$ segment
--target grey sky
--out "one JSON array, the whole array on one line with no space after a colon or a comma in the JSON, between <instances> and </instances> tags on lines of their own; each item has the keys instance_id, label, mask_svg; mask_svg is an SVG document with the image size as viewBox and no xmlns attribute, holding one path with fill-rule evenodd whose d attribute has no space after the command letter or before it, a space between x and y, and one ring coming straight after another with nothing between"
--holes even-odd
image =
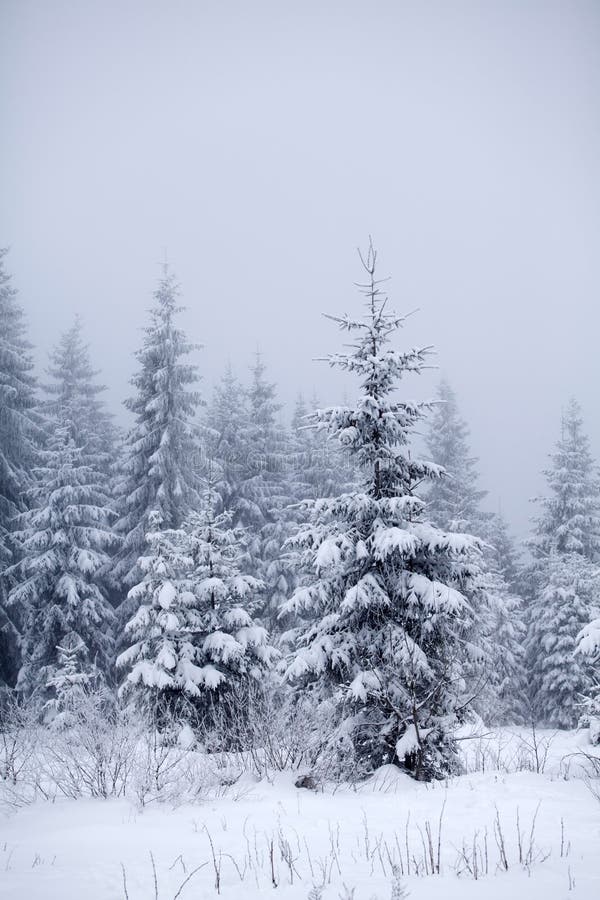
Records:
<instances>
[{"instance_id":1,"label":"grey sky","mask_svg":"<svg viewBox=\"0 0 600 900\"><path fill-rule=\"evenodd\" d=\"M403 311L421 308L405 331L407 344L436 344L438 363L457 391L481 463L482 481L522 535L527 526L528 498L541 488L539 472L557 435L560 407L572 393L580 399L595 452L600 452L600 421L597 413L600 184L600 5L596 2L509 2L266 2L0 0L1 177L0 244L11 244L10 263L41 357L79 310L115 406L127 393L135 349L165 248L182 285L189 336L206 345L199 358L207 390L228 359L243 376L258 343L286 403L301 389L336 402L350 382L311 359L339 347L339 337L319 313L357 309L355 247L373 233L394 306ZM435 377L405 386L408 395L425 396L433 391Z\"/></svg>"}]
</instances>

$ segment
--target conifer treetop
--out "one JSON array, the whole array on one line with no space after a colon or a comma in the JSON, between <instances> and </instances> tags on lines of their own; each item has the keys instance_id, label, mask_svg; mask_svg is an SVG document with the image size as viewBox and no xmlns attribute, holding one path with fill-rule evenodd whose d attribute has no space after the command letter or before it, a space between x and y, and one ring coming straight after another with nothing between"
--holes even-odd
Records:
<instances>
[{"instance_id":1,"label":"conifer treetop","mask_svg":"<svg viewBox=\"0 0 600 900\"><path fill-rule=\"evenodd\" d=\"M566 554L579 553L591 561L600 558L600 479L590 451L589 440L583 429L583 421L580 404L572 398L563 412L561 419L561 435L551 456L552 466L544 471L549 489L548 495L537 499L542 508L542 513L535 522L535 534L530 546L535 557L543 557L555 552Z\"/></svg>"},{"instance_id":2,"label":"conifer treetop","mask_svg":"<svg viewBox=\"0 0 600 900\"><path fill-rule=\"evenodd\" d=\"M154 293L155 305L150 311L150 323L145 327L143 345L135 354L141 366L131 381L137 393L124 404L135 415L135 423L127 437L122 481L119 486L121 514L117 527L124 537L116 568L116 576L129 586L137 582L140 573L136 562L142 551L150 512L156 510L160 511L165 528L178 528L191 508L199 504L199 477L196 468L196 429L193 420L201 399L199 393L190 387L198 380L197 366L181 360L199 346L188 341L183 331L175 325L175 315L183 309L177 303L179 289L174 276L165 263L158 286Z\"/></svg>"},{"instance_id":3,"label":"conifer treetop","mask_svg":"<svg viewBox=\"0 0 600 900\"><path fill-rule=\"evenodd\" d=\"M331 365L357 374L360 378L361 395L355 407L331 407L321 411L320 423L338 435L341 444L352 453L360 470L372 473L368 490L376 498L409 494L417 482L429 477L439 477L440 467L428 462L414 460L405 449L415 425L431 408L431 402L395 401L392 396L399 380L407 373L420 374L427 366L427 360L433 351L431 347L415 348L402 352L388 347L391 337L407 321L408 315L401 316L387 310L387 296L379 286L385 282L375 278L377 254L370 239L367 255L358 253L367 276L366 282L357 285L365 298L366 313L360 320L347 316L325 316L356 338L347 352L331 354L324 358Z\"/></svg>"},{"instance_id":4,"label":"conifer treetop","mask_svg":"<svg viewBox=\"0 0 600 900\"><path fill-rule=\"evenodd\" d=\"M25 492L31 481L31 468L35 462L37 438L39 431L33 411L35 403L35 378L33 374L32 346L26 337L26 322L24 313L17 299L18 294L4 265L7 248L0 248L0 558L5 555L10 560L10 553L6 539L6 533L14 516L24 508L23 503Z\"/></svg>"},{"instance_id":5,"label":"conifer treetop","mask_svg":"<svg viewBox=\"0 0 600 900\"><path fill-rule=\"evenodd\" d=\"M444 468L446 474L433 484L428 494L428 510L431 517L440 527L456 531L469 530L481 536L484 529L484 521L487 517L481 512L479 505L487 492L477 489L477 459L470 454L469 439L469 428L459 412L456 395L449 383L443 378L438 385L437 395L427 435L427 445L433 461Z\"/></svg>"}]
</instances>

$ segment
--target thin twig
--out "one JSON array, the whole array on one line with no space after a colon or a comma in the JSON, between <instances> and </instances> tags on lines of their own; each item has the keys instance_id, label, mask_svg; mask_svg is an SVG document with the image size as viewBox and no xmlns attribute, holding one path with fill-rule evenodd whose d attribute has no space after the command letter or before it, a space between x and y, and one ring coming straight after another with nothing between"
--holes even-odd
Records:
<instances>
[{"instance_id":1,"label":"thin twig","mask_svg":"<svg viewBox=\"0 0 600 900\"><path fill-rule=\"evenodd\" d=\"M178 900L184 887L198 871L208 864L208 862L204 862L191 871L188 876L184 879L177 892L174 896L173 900Z\"/></svg>"}]
</instances>

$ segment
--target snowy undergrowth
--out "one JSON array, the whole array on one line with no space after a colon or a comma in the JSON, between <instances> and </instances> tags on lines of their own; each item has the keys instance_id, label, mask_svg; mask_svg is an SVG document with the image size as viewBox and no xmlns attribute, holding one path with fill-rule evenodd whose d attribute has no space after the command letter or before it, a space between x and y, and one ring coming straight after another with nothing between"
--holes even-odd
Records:
<instances>
[{"instance_id":1,"label":"snowy undergrowth","mask_svg":"<svg viewBox=\"0 0 600 900\"><path fill-rule=\"evenodd\" d=\"M465 732L461 744L467 773L446 782L418 784L392 767L383 767L371 779L356 785L322 785L315 791L295 788L298 772L274 773L262 780L244 769L243 761L174 748L164 755L167 792L155 802L127 790L127 796L103 800L84 795L75 800L57 791L50 802L40 800L6 807L0 826L0 896L17 900L105 900L165 900L220 896L228 900L275 895L287 900L331 900L354 896L354 900L401 898L400 886L412 898L504 897L593 898L600 892L600 805L594 793L592 750L582 734L505 729L473 736ZM7 778L3 783L3 798L14 797L15 785ZM195 802L185 802L190 780L196 786Z\"/></svg>"}]
</instances>

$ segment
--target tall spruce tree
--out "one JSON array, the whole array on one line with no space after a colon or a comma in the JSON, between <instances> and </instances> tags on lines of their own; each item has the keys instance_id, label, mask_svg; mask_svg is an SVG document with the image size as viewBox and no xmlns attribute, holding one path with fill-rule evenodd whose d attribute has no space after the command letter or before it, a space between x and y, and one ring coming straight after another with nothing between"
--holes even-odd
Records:
<instances>
[{"instance_id":1,"label":"tall spruce tree","mask_svg":"<svg viewBox=\"0 0 600 900\"><path fill-rule=\"evenodd\" d=\"M600 606L596 600L592 614L594 618L583 628L577 638L577 653L586 659L590 669L590 683L582 699L582 713L579 724L589 728L590 742L596 745L600 744ZM597 569L594 574L595 584L595 596L597 599L600 586L599 573Z\"/></svg>"},{"instance_id":2,"label":"tall spruce tree","mask_svg":"<svg viewBox=\"0 0 600 900\"><path fill-rule=\"evenodd\" d=\"M438 396L427 434L427 445L433 462L443 468L445 474L432 483L427 494L427 513L438 526L452 532L468 530L484 541L484 565L469 597L479 610L475 627L479 644L485 649L482 659L473 666L474 708L490 723L504 722L521 723L526 716L525 677L522 645L525 631L522 615L522 602L504 576L511 564L509 537L498 516L482 511L480 503L488 493L478 488L477 459L471 455L468 426L460 413L455 393L446 380L438 385Z\"/></svg>"},{"instance_id":3,"label":"tall spruce tree","mask_svg":"<svg viewBox=\"0 0 600 900\"><path fill-rule=\"evenodd\" d=\"M120 518L116 526L123 539L114 570L114 579L126 590L140 581L142 574L138 561L143 554L150 513L154 511L159 513L165 529L178 528L190 510L199 504L198 454L195 439L193 419L200 401L199 394L189 388L198 381L197 366L183 361L197 346L187 340L182 330L176 326L176 318L182 307L177 304L179 290L174 276L166 264L154 295L155 305L150 311L150 323L146 326L142 348L136 354L140 368L131 380L137 394L124 404L134 414L135 422L125 441L122 475L118 488ZM128 618L132 609L126 608L123 614Z\"/></svg>"},{"instance_id":4,"label":"tall spruce tree","mask_svg":"<svg viewBox=\"0 0 600 900\"><path fill-rule=\"evenodd\" d=\"M594 567L579 553L562 554L555 551L545 561L543 570L544 580L530 608L525 649L529 666L530 692L533 715L537 721L549 727L569 729L575 727L579 718L583 698L589 696L593 683L593 669L586 657L576 653L578 636L588 622L597 585Z\"/></svg>"},{"instance_id":5,"label":"tall spruce tree","mask_svg":"<svg viewBox=\"0 0 600 900\"><path fill-rule=\"evenodd\" d=\"M117 667L126 673L120 692L134 699L138 706L144 706L157 715L160 724L164 718L180 718L185 715L189 698L199 694L199 686L203 681L203 675L195 662L197 648L193 642L198 616L196 599L191 589L190 577L192 564L185 542L185 533L180 529L161 530L162 520L160 513L152 511L148 517L147 550L137 563L142 576L140 582L129 591L133 616L125 625L123 643L126 648L117 658Z\"/></svg>"},{"instance_id":6,"label":"tall spruce tree","mask_svg":"<svg viewBox=\"0 0 600 900\"><path fill-rule=\"evenodd\" d=\"M7 250L0 248L0 684L14 684L20 663L17 611L8 607L7 598L11 585L7 571L19 558L13 535L17 516L25 510L27 493L32 483L32 468L35 462L39 431L34 411L36 382L33 373L32 348L26 337L26 325L23 311L18 302L16 289L11 285L11 277L6 270L4 262Z\"/></svg>"},{"instance_id":7,"label":"tall spruce tree","mask_svg":"<svg viewBox=\"0 0 600 900\"><path fill-rule=\"evenodd\" d=\"M56 730L62 730L74 726L84 710L83 706L89 691L95 687L93 676L82 662L85 658L86 648L76 635L69 635L63 646L57 646L58 661L56 667L47 684L50 695L42 710L45 721Z\"/></svg>"},{"instance_id":8,"label":"tall spruce tree","mask_svg":"<svg viewBox=\"0 0 600 900\"><path fill-rule=\"evenodd\" d=\"M570 399L564 411L561 420L561 436L551 457L552 466L544 471L549 489L548 495L538 499L542 512L535 522L534 535L529 548L536 559L545 559L552 553L565 554L577 553L592 561L600 558L600 482L596 465L591 454L588 438L583 429L583 421L580 404L574 399Z\"/></svg>"},{"instance_id":9,"label":"tall spruce tree","mask_svg":"<svg viewBox=\"0 0 600 900\"><path fill-rule=\"evenodd\" d=\"M296 402L292 419L290 440L289 491L292 505L288 509L288 541L284 546L282 557L285 561L286 571L285 587L287 596L282 593L278 599L280 608L278 630L285 626L283 637L285 643L294 641L293 616L281 614L281 608L297 587L310 582L312 569L306 562L303 552L291 546L289 540L302 525L306 524L307 507L305 501L335 497L356 489L358 477L347 450L341 447L336 435L329 435L323 423L318 424L319 414L315 412L309 414L303 396L299 395ZM315 411L319 410L321 404L314 393L311 400L311 408Z\"/></svg>"},{"instance_id":10,"label":"tall spruce tree","mask_svg":"<svg viewBox=\"0 0 600 900\"><path fill-rule=\"evenodd\" d=\"M242 490L250 449L250 419L247 407L247 394L229 364L215 388L204 418L204 441L208 465L211 470L212 490L217 506L217 512L227 512L231 514L234 526L249 524L255 519L253 506L247 507Z\"/></svg>"},{"instance_id":11,"label":"tall spruce tree","mask_svg":"<svg viewBox=\"0 0 600 900\"><path fill-rule=\"evenodd\" d=\"M520 555L516 547L507 522L502 513L493 513L486 518L483 534L488 546L487 558L492 569L500 574L511 592L519 595L521 583L521 567Z\"/></svg>"},{"instance_id":12,"label":"tall spruce tree","mask_svg":"<svg viewBox=\"0 0 600 900\"><path fill-rule=\"evenodd\" d=\"M108 484L108 478L115 461L115 450L118 433L102 395L107 388L97 381L98 371L93 368L90 360L89 347L83 340L81 319L77 316L72 326L62 335L56 348L51 352L49 372L52 380L44 386L47 397L41 409L49 419L51 426L63 417L63 411L68 407L70 411L69 418L70 434L75 446L80 449L85 460L97 470L99 480L104 480Z\"/></svg>"},{"instance_id":13,"label":"tall spruce tree","mask_svg":"<svg viewBox=\"0 0 600 900\"><path fill-rule=\"evenodd\" d=\"M125 630L132 644L118 658L119 666L129 670L123 685L123 691L154 707L159 706L169 717L186 718L192 713L205 716L223 693L262 676L274 661L274 651L267 642L267 631L254 621L247 608L251 597L261 586L257 580L242 571L246 560L243 531L231 527L231 514L214 512L214 498L209 495L201 512L193 513L181 529L160 531L160 515L154 514L149 522L153 529L148 535L149 553L139 561L144 577L131 591L137 610Z\"/></svg>"},{"instance_id":14,"label":"tall spruce tree","mask_svg":"<svg viewBox=\"0 0 600 900\"><path fill-rule=\"evenodd\" d=\"M219 499L219 509L231 515L233 527L247 528L248 541L249 571L262 583L262 591L253 593L253 612L259 613L271 629L276 625L279 599L287 593L287 579L292 575L287 569L287 558L282 549L289 532L289 514L287 507L292 501L289 483L289 463L290 449L288 436L277 417L281 408L276 399L276 385L266 380L266 367L258 352L251 370L251 381L248 389L244 390L229 367L216 388L205 418L208 461L215 482L214 490Z\"/></svg>"},{"instance_id":15,"label":"tall spruce tree","mask_svg":"<svg viewBox=\"0 0 600 900\"><path fill-rule=\"evenodd\" d=\"M357 476L349 458L349 454L339 446L339 442L329 436L324 428L317 427L302 395L298 395L292 419L291 438L291 492L296 502L323 497L333 497L352 489L355 485ZM319 409L320 405L317 395L313 394L310 406L314 412Z\"/></svg>"},{"instance_id":16,"label":"tall spruce tree","mask_svg":"<svg viewBox=\"0 0 600 900\"><path fill-rule=\"evenodd\" d=\"M485 569L484 582L489 601L489 615L487 622L489 649L488 654L489 696L487 709L483 710L486 721L491 724L522 724L531 720L524 647L526 632L524 614L524 601L518 593L518 570L517 557L505 520L498 514L493 514L485 519L485 544L484 549Z\"/></svg>"},{"instance_id":17,"label":"tall spruce tree","mask_svg":"<svg viewBox=\"0 0 600 900\"><path fill-rule=\"evenodd\" d=\"M107 568L114 537L111 526L112 515L102 476L95 465L94 455L86 453L75 441L80 429L81 398L86 392L71 369L72 355L58 352L54 356L57 399L46 417L49 435L40 456L41 462L34 470L35 484L30 493L31 508L20 515L17 536L24 557L8 571L15 583L8 597L23 619L23 664L19 673L18 687L24 694L48 701L55 686L54 676L61 664L60 652L66 645L80 646L79 659L82 669L93 674L109 672L112 659L112 630L114 613L99 584L100 574ZM84 384L88 376L77 369Z\"/></svg>"},{"instance_id":18,"label":"tall spruce tree","mask_svg":"<svg viewBox=\"0 0 600 900\"><path fill-rule=\"evenodd\" d=\"M454 531L468 531L480 535L484 518L479 505L488 492L478 489L477 459L470 454L468 426L460 414L455 393L447 381L442 380L438 386L438 399L431 417L427 437L427 446L433 462L442 467L445 474L431 484L427 494L427 512L431 519L443 529Z\"/></svg>"},{"instance_id":19,"label":"tall spruce tree","mask_svg":"<svg viewBox=\"0 0 600 900\"><path fill-rule=\"evenodd\" d=\"M279 604L288 597L294 581L294 574L290 567L290 556L284 549L285 542L291 533L293 517L288 508L294 499L290 491L289 470L291 450L287 430L279 418L280 406L276 398L276 385L266 379L266 367L259 352L251 371L251 380L248 392L249 430L247 438L248 452L241 490L247 516L242 522L248 528L250 561L250 572L263 583L262 597L258 598L256 612L271 631L277 627Z\"/></svg>"},{"instance_id":20,"label":"tall spruce tree","mask_svg":"<svg viewBox=\"0 0 600 900\"><path fill-rule=\"evenodd\" d=\"M425 502L416 495L417 485L440 474L438 466L414 458L408 449L411 435L429 405L395 399L394 392L402 376L420 372L425 365L428 349L395 350L389 343L405 319L388 311L376 277L376 254L371 244L363 264L369 280L365 286L366 312L363 318L330 317L355 339L348 352L330 356L328 362L360 377L361 393L355 406L321 409L315 418L350 451L363 478L362 490L306 503L312 521L294 539L313 569L313 582L298 589L282 610L306 618L297 631L297 648L287 669L287 678L310 694L316 704L334 708L338 725L331 739L368 771L385 762L396 762L417 778L441 777L458 766L453 730L462 715L465 664L476 652L467 639L475 613L465 596L479 570L477 540L466 535L446 533L425 519Z\"/></svg>"},{"instance_id":21,"label":"tall spruce tree","mask_svg":"<svg viewBox=\"0 0 600 900\"><path fill-rule=\"evenodd\" d=\"M257 570L261 570L262 550L260 535L265 525L272 521L272 510L276 504L286 460L284 447L281 440L278 415L281 408L276 399L276 385L265 378L266 367L259 352L251 369L251 378L248 394L249 431L247 438L248 455L243 475L242 492L246 507L246 514L242 524L253 528L257 540L256 547L252 550Z\"/></svg>"},{"instance_id":22,"label":"tall spruce tree","mask_svg":"<svg viewBox=\"0 0 600 900\"><path fill-rule=\"evenodd\" d=\"M581 410L576 400L571 400L562 415L561 436L551 457L552 465L545 473L550 492L539 500L543 511L536 521L533 539L528 543L533 559L526 572L528 588L526 660L530 676L530 695L534 713L539 720L556 727L570 728L576 723L581 694L587 695L591 687L592 672L584 658L575 654L578 633L591 618L595 602L593 565L600 557L600 484L583 427Z\"/></svg>"}]
</instances>

